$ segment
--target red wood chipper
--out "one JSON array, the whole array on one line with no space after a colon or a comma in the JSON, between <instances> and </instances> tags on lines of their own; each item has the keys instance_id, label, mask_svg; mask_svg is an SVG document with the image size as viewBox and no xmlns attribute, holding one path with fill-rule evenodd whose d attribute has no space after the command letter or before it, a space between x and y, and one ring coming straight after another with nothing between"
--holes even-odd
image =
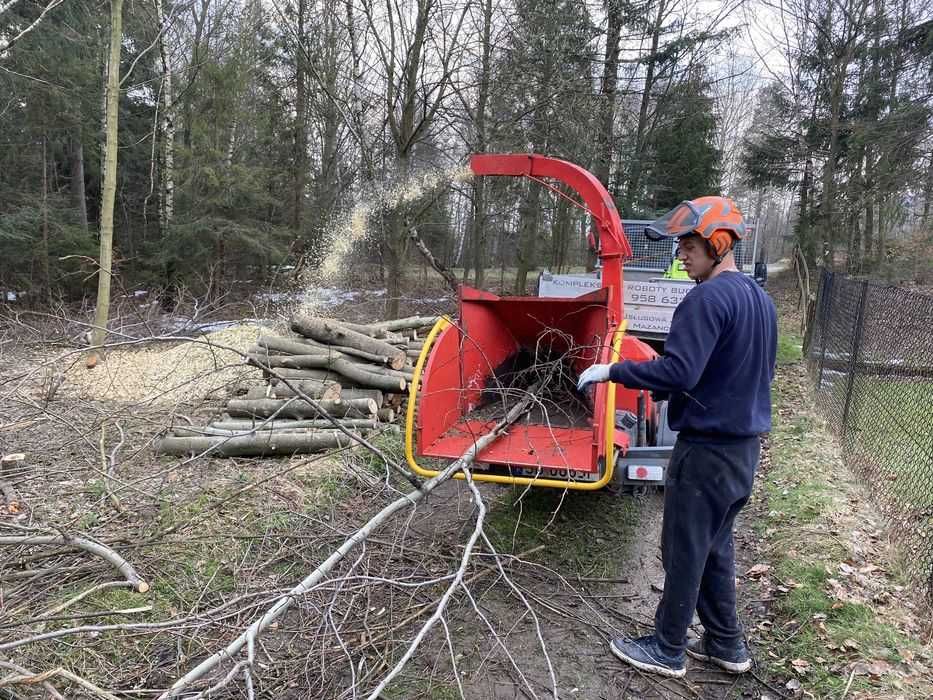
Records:
<instances>
[{"instance_id":1,"label":"red wood chipper","mask_svg":"<svg viewBox=\"0 0 933 700\"><path fill-rule=\"evenodd\" d=\"M625 332L622 261L632 254L613 200L598 179L580 166L559 159L527 154L477 154L469 162L474 175L526 177L565 197L551 182L564 185L580 197L573 202L588 213L598 236L591 238L602 264L602 288L576 298L503 297L464 285L460 289L458 320L440 319L429 334L415 368L406 421L406 454L410 467L421 476L432 477L438 472L418 464L417 457L457 459L497 422L483 407L495 406L508 394L507 385L522 357L539 357L544 349L549 357L560 357L569 374L576 375L594 362L645 361L657 357L654 349ZM567 420L564 409L532 411L477 456L475 480L499 483L585 490L601 489L618 475L617 480L639 483L662 482L673 436L666 428L666 410L646 393L609 383L597 384L582 416Z\"/></svg>"}]
</instances>

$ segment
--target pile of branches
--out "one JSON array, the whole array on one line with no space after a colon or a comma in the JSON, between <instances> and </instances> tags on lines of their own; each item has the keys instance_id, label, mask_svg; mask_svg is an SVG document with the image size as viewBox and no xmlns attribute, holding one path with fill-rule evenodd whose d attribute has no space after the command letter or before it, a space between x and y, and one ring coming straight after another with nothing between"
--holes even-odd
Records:
<instances>
[{"instance_id":1,"label":"pile of branches","mask_svg":"<svg viewBox=\"0 0 933 700\"><path fill-rule=\"evenodd\" d=\"M318 452L350 445L354 438L393 424L401 413L413 375L413 365L424 347L419 335L436 322L436 318L417 316L363 325L296 314L289 324L295 336L262 336L248 350L247 362L263 370L266 383L243 389L240 396L228 400L224 414L206 426L177 426L155 446L158 452L175 455L198 454L207 451L219 456L263 456Z\"/></svg>"},{"instance_id":2,"label":"pile of branches","mask_svg":"<svg viewBox=\"0 0 933 700\"><path fill-rule=\"evenodd\" d=\"M557 336L556 331L546 335L533 347L523 347L508 358L487 378L480 405L470 411L469 419L493 423L501 419L512 405L523 398L531 386L537 386L535 404L526 417L527 422L562 427L574 427L589 426L592 414L591 395L582 394L576 390L578 375L573 365L588 348L574 344L573 339L561 334L563 345L553 342Z\"/></svg>"}]
</instances>

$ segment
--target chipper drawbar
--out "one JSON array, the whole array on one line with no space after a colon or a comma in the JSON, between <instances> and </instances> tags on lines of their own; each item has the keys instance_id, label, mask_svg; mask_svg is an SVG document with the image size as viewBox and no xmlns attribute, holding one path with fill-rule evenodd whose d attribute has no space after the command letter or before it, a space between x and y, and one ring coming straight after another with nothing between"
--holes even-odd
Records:
<instances>
[{"instance_id":1,"label":"chipper drawbar","mask_svg":"<svg viewBox=\"0 0 933 700\"><path fill-rule=\"evenodd\" d=\"M520 390L518 378L547 370L547 386L565 386L529 413L477 456L474 477L477 481L587 490L600 489L612 480L615 469L621 468L620 481L661 482L670 452L670 431L666 429L666 410L647 393L607 382L595 385L594 393L583 398L572 390L573 377L594 362L645 361L658 356L650 346L625 332L622 261L632 253L612 198L595 176L581 167L559 159L527 154L476 154L469 163L476 176L525 176L563 196L567 196L546 181L555 181L576 192L582 202L572 201L592 217L602 268L602 288L576 298L503 297L467 286L461 286L457 321L442 317L428 335L414 372L406 423L406 456L413 471L428 478L438 472L418 464L417 457L457 459L497 422L496 411Z\"/></svg>"}]
</instances>

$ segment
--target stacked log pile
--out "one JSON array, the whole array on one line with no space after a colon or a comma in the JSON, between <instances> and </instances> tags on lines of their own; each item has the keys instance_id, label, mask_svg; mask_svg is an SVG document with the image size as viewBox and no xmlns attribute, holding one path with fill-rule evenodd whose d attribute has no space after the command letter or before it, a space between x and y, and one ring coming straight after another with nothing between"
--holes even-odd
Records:
<instances>
[{"instance_id":1,"label":"stacked log pile","mask_svg":"<svg viewBox=\"0 0 933 700\"><path fill-rule=\"evenodd\" d=\"M385 429L400 417L413 376L413 366L423 347L421 337L438 319L418 316L363 325L298 315L289 322L293 337L262 336L247 350L248 362L264 370L265 384L248 387L227 402L224 414L205 427L177 426L155 446L158 452L176 455L197 454L208 451L218 456L263 456L318 452L353 444L353 436Z\"/></svg>"}]
</instances>

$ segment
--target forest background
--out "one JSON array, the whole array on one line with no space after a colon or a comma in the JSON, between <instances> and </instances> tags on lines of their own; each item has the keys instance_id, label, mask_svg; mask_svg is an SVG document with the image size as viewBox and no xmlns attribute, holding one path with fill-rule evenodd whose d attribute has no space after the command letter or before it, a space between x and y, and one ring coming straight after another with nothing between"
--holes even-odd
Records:
<instances>
[{"instance_id":1,"label":"forest background","mask_svg":"<svg viewBox=\"0 0 933 700\"><path fill-rule=\"evenodd\" d=\"M113 279L119 293L154 292L171 302L184 292L200 298L238 293L316 271L337 238L351 234L349 212L362 201L376 201L350 265L360 278L387 288L386 316L395 314L409 274L422 263L407 234L413 225L441 263L482 287L490 269L515 268L512 291L526 291L534 270L564 271L587 265L586 214L528 181L467 179L415 193L400 206L379 206L379 195L431 174L457 172L472 152L538 152L580 163L605 182L624 218L650 218L685 199L719 191L734 198L763 237L758 259L772 260L792 254L809 264L921 284L933 283L929 249L933 220L933 11L930 0L740 0L589 0L188 0L3 0L0 11L0 300L35 307L94 299L102 231L108 234L104 155L109 125L118 148L112 198ZM108 61L113 27L118 31L117 120L106 120Z\"/></svg>"}]
</instances>

